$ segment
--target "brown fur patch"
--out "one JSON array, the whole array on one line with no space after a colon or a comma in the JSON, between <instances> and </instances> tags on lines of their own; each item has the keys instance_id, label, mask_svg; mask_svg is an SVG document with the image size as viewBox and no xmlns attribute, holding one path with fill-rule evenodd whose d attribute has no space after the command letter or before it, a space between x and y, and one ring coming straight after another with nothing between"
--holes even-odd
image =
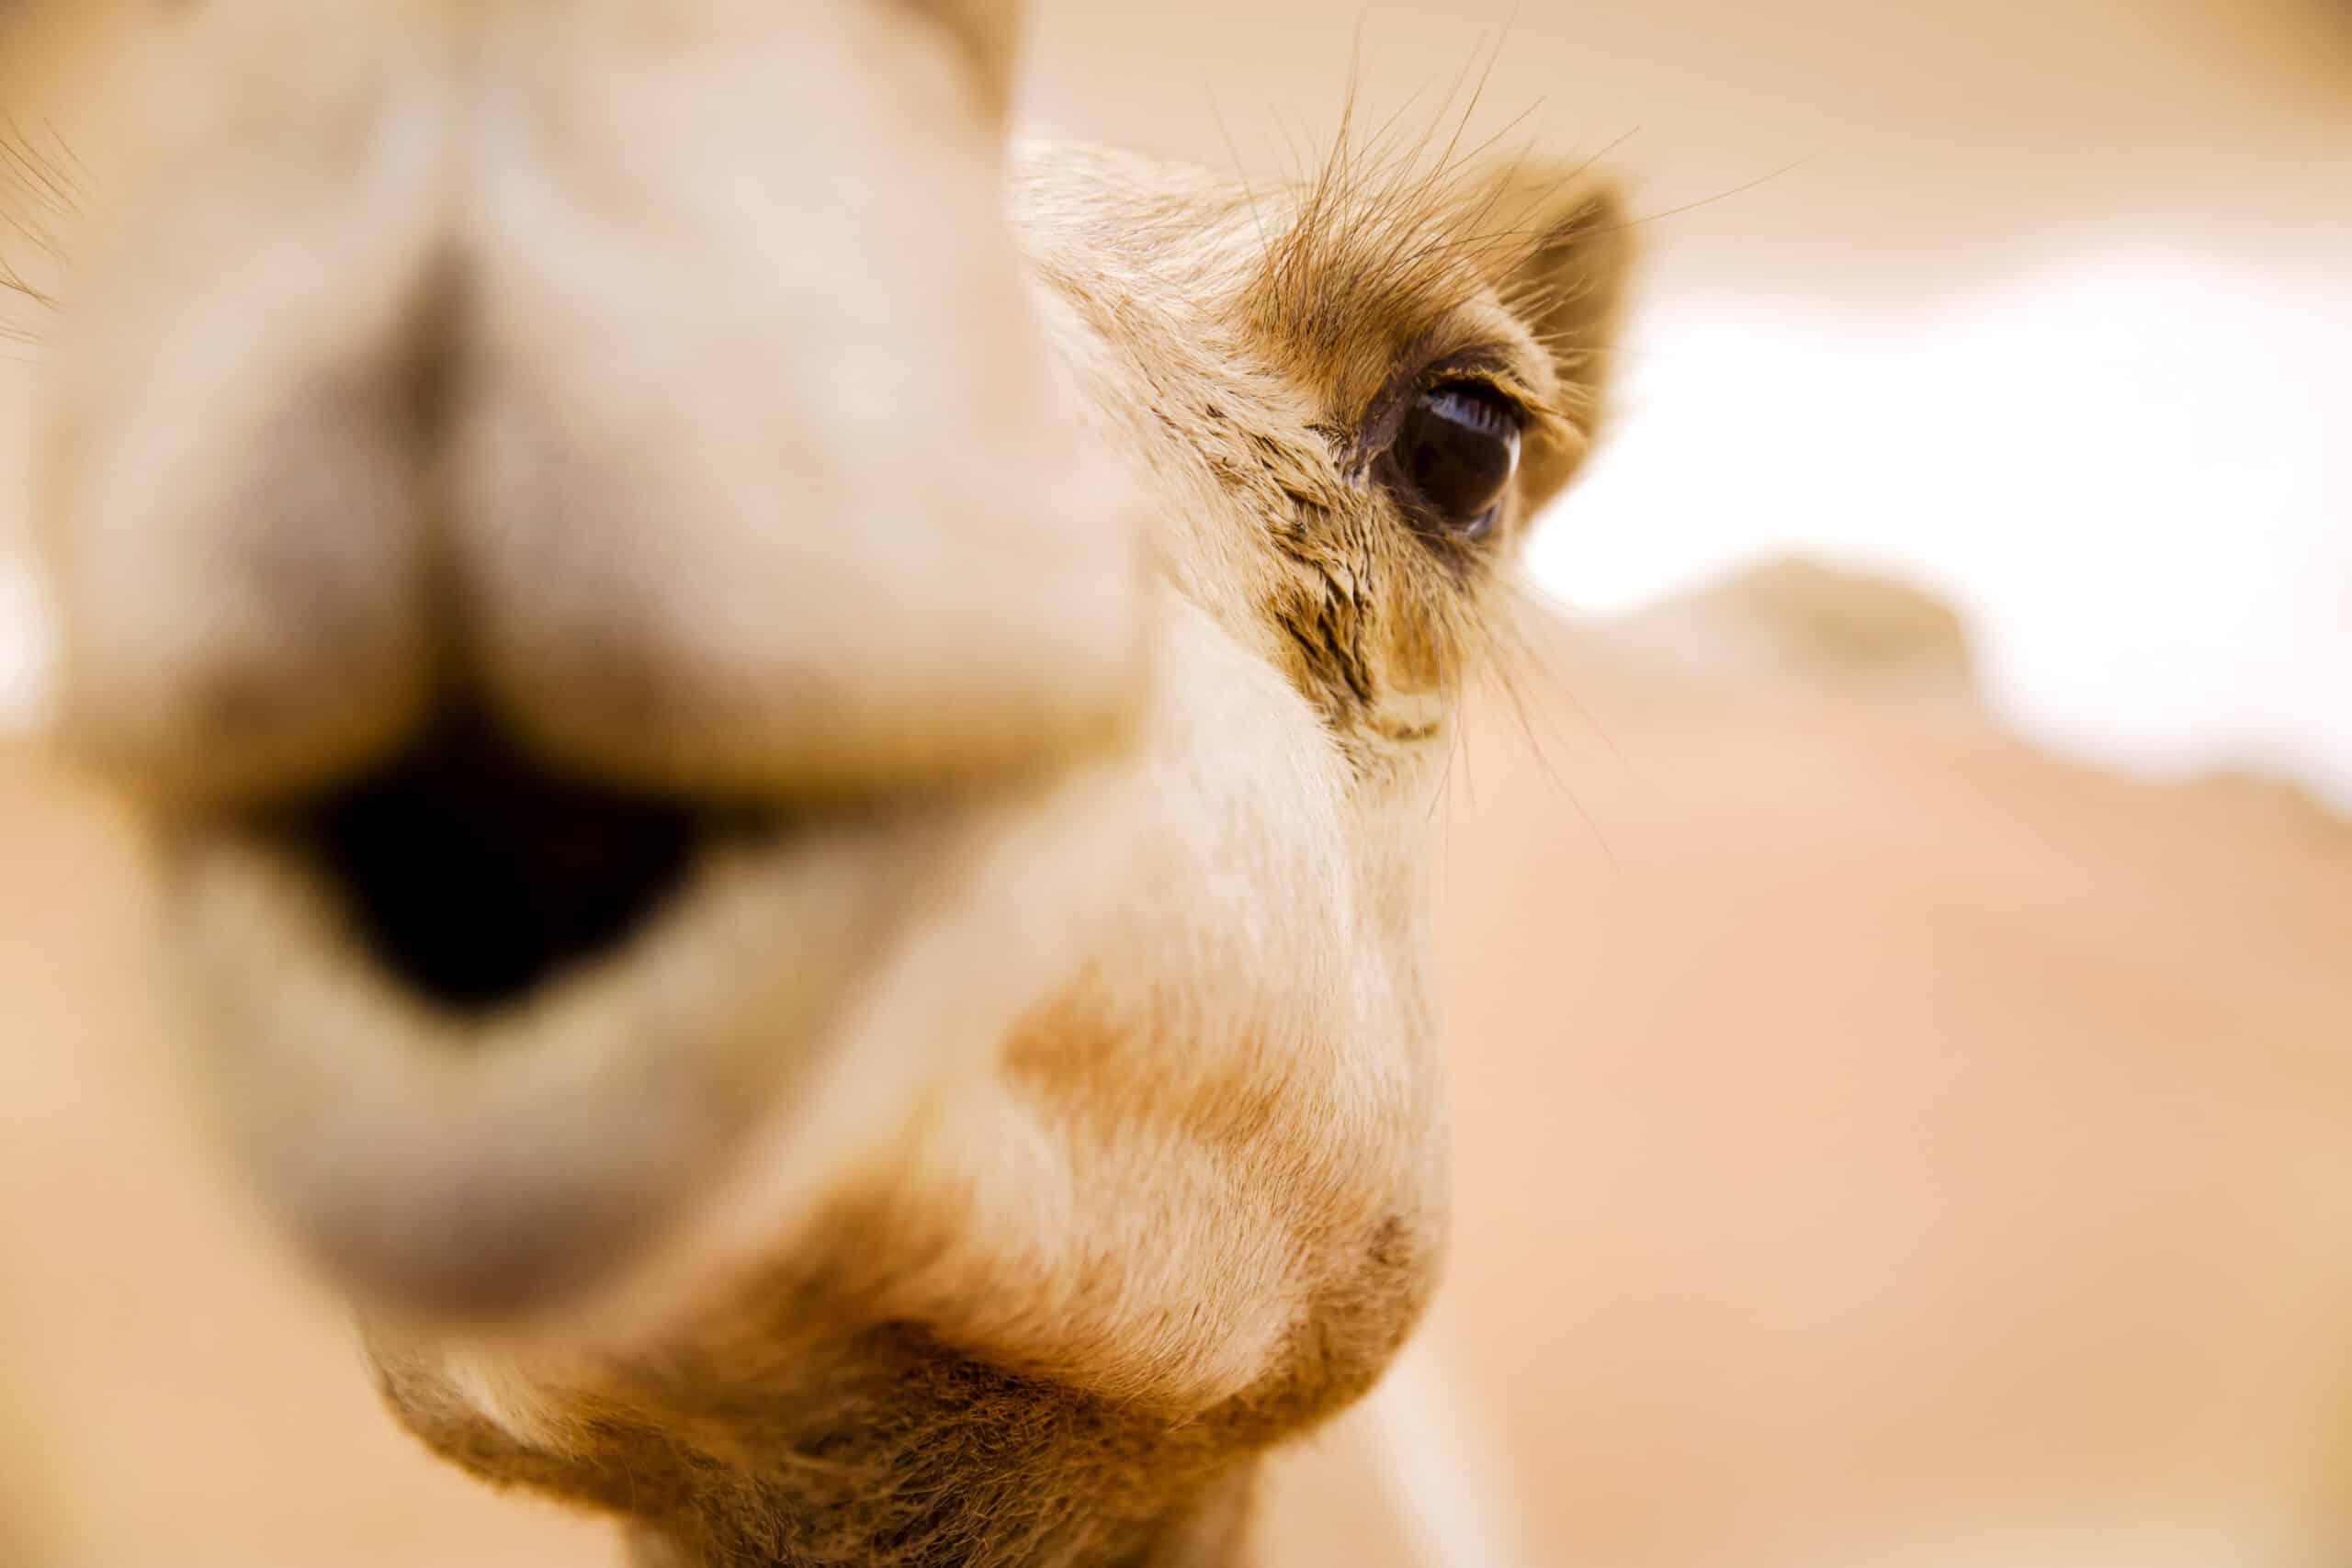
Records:
<instances>
[{"instance_id":1,"label":"brown fur patch","mask_svg":"<svg viewBox=\"0 0 2352 1568\"><path fill-rule=\"evenodd\" d=\"M1238 1540L1256 1458L1267 1446L1344 1407L1369 1387L1417 1312L1430 1275L1425 1253L1392 1221L1366 1239L1360 1273L1336 1286L1299 1328L1282 1367L1258 1385L1196 1419L1182 1421L991 1365L944 1345L922 1326L899 1321L855 1326L859 1310L831 1286L808 1283L752 1292L752 1306L673 1351L607 1364L585 1389L562 1395L551 1424L560 1441L541 1447L507 1433L453 1396L430 1359L385 1333L374 1344L381 1389L401 1418L435 1452L491 1482L526 1487L627 1516L687 1562L804 1568L1018 1568L1229 1562L1208 1549Z\"/></svg>"},{"instance_id":2,"label":"brown fur patch","mask_svg":"<svg viewBox=\"0 0 2352 1568\"><path fill-rule=\"evenodd\" d=\"M1508 569L1519 534L1578 465L1595 433L1628 244L1611 191L1579 166L1470 167L1461 148L1357 146L1344 127L1330 156L1309 181L1266 190L1125 154L1057 148L1027 194L1032 259L1149 394L1149 445L1162 468L1204 474L1227 513L1261 530L1240 545L1258 559L1245 634L1278 633L1267 646L1361 767L1396 736L1427 737L1426 721L1383 712L1393 699L1451 692L1488 634L1487 590ZM1491 537L1465 542L1414 528L1371 469L1401 405L1431 378L1470 370L1500 385L1529 418L1524 473Z\"/></svg>"}]
</instances>

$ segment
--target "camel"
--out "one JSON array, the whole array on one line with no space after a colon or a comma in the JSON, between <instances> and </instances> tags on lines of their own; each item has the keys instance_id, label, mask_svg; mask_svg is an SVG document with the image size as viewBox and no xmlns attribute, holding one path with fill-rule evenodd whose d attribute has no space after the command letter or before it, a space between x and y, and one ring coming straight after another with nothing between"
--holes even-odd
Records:
<instances>
[{"instance_id":1,"label":"camel","mask_svg":"<svg viewBox=\"0 0 2352 1568\"><path fill-rule=\"evenodd\" d=\"M39 522L62 633L57 735L147 823L209 1115L263 1205L359 1314L378 1380L400 1421L465 1470L616 1515L644 1564L1238 1565L1286 1502L1265 1456L1332 1421L1383 1418L1370 1393L1414 1332L1445 1255L1448 1163L1422 888L1462 682L1509 641L1516 550L1595 441L1632 248L1617 193L1585 166L1344 134L1322 170L1280 188L1135 153L1015 141L1010 1L212 2L153 21L123 170L74 238L43 408Z\"/></svg>"}]
</instances>

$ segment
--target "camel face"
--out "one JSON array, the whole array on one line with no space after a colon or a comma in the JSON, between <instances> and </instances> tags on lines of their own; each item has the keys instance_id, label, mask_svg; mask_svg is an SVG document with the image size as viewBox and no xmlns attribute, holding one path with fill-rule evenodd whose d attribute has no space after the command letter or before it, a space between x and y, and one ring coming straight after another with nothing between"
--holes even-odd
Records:
<instances>
[{"instance_id":1,"label":"camel face","mask_svg":"<svg viewBox=\"0 0 2352 1568\"><path fill-rule=\"evenodd\" d=\"M1342 151L1316 181L1272 190L1138 156L1004 142L1011 17L992 6L382 3L326 17L290 0L221 0L160 23L142 157L91 224L61 331L47 432L43 521L66 632L64 736L150 811L214 1111L267 1205L362 1308L391 1403L425 1440L466 1466L632 1515L653 1551L713 1561L1075 1562L1229 1554L1253 1454L1362 1393L1395 1353L1434 1283L1445 1216L1441 1092L1422 977L1420 874L1457 684L1495 643L1517 542L1591 441L1626 250L1612 197L1583 173Z\"/></svg>"}]
</instances>

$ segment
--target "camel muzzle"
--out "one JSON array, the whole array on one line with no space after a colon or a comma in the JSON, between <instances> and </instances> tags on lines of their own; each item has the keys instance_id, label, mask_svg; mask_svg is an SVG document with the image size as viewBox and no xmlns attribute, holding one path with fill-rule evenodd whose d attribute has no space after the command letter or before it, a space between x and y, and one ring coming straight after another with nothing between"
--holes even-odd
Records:
<instances>
[{"instance_id":1,"label":"camel muzzle","mask_svg":"<svg viewBox=\"0 0 2352 1568\"><path fill-rule=\"evenodd\" d=\"M41 516L62 634L61 739L163 829L172 916L216 1112L268 1206L331 1274L367 1297L440 1316L509 1319L617 1279L717 1178L763 1114L824 1079L842 1026L1028 801L1128 748L1149 692L1154 581L1136 475L1098 426L1002 217L1002 61L973 42L1009 34L1009 9L686 6L641 33L632 6L430 7L382 36L290 2L194 14L153 67L152 141L76 267L45 412ZM910 1053L966 1026L949 1019L898 1031Z\"/></svg>"}]
</instances>

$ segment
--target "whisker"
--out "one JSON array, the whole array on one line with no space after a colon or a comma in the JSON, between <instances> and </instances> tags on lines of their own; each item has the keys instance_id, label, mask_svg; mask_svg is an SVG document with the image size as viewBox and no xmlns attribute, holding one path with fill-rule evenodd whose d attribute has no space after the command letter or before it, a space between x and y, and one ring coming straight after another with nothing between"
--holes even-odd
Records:
<instances>
[{"instance_id":1,"label":"whisker","mask_svg":"<svg viewBox=\"0 0 2352 1568\"><path fill-rule=\"evenodd\" d=\"M1250 179L1213 89L1204 85L1212 117L1232 161L1236 176L1240 183L1262 251L1267 243L1267 232L1259 206L1253 183Z\"/></svg>"},{"instance_id":2,"label":"whisker","mask_svg":"<svg viewBox=\"0 0 2352 1568\"><path fill-rule=\"evenodd\" d=\"M1602 232L1623 231L1690 212L1747 193L1794 171L1815 159L1819 153L1807 153L1774 170L1724 191L1655 213L1628 220Z\"/></svg>"}]
</instances>

